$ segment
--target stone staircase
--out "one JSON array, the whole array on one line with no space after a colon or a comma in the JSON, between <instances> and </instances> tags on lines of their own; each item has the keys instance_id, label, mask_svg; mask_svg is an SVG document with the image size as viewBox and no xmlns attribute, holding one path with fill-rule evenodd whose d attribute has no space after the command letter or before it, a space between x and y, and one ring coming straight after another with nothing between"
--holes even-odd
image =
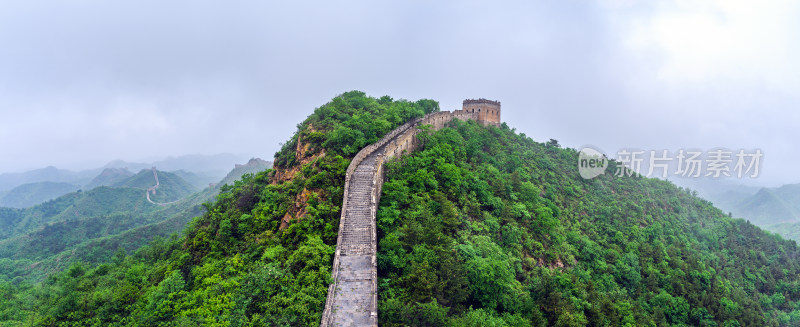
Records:
<instances>
[{"instance_id":1,"label":"stone staircase","mask_svg":"<svg viewBox=\"0 0 800 327\"><path fill-rule=\"evenodd\" d=\"M374 151L362 160L350 177L347 188L343 220L340 224L339 237L337 248L337 254L335 279L329 291L328 304L323 319L322 326L377 326L376 297L376 286L377 279L375 265L376 246L374 241L375 235L375 181L379 176L378 161L383 151Z\"/></svg>"},{"instance_id":2,"label":"stone staircase","mask_svg":"<svg viewBox=\"0 0 800 327\"><path fill-rule=\"evenodd\" d=\"M443 128L451 119L477 119L477 115L460 111L454 112L435 112L408 122L387 134L379 141L364 148L353 158L347 171L337 243L332 269L333 282L329 287L327 298L321 321L321 327L338 326L377 326L377 273L376 254L377 250L376 229L376 212L380 198L383 181L383 161L391 158L415 150L417 146L416 137L418 125L430 125L434 131Z\"/></svg>"}]
</instances>

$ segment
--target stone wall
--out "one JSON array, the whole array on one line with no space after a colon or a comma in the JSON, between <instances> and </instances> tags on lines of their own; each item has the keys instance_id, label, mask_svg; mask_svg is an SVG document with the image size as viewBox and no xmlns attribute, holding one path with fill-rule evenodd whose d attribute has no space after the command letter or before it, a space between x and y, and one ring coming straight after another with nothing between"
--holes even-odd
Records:
<instances>
[{"instance_id":1,"label":"stone wall","mask_svg":"<svg viewBox=\"0 0 800 327\"><path fill-rule=\"evenodd\" d=\"M332 276L333 282L329 287L328 295L322 317L321 322L322 327L343 325L348 323L343 321L334 321L334 307L336 302L337 286L340 276L343 236L345 232L345 220L347 216L348 208L365 203L347 203L350 196L353 174L360 165L372 165L372 162L364 162L369 157L375 160L372 170L372 188L369 195L371 241L370 250L371 262L370 285L370 303L364 314L369 314L368 325L377 327L377 264L376 257L377 247L376 224L375 219L384 180L384 162L415 150L420 146L416 136L420 131L417 127L421 125L430 125L434 131L442 128L453 119L467 120L471 119L475 120L479 119L479 114L460 110L454 112L437 112L428 114L421 118L413 119L385 135L381 140L364 148L356 154L349 165L345 179L344 192L336 252L335 252L332 269Z\"/></svg>"},{"instance_id":2,"label":"stone wall","mask_svg":"<svg viewBox=\"0 0 800 327\"><path fill-rule=\"evenodd\" d=\"M331 320L335 296L336 282L339 277L339 272L341 256L341 247L343 236L344 226L347 210L349 197L351 180L354 172L366 157L378 150L401 134L405 134L409 129L416 129L415 126L422 119L418 118L410 121L390 132L377 142L365 147L354 156L349 165L346 173L339 231L337 238L337 246L332 267L332 278L333 282L329 286L328 295L322 317L321 322L321 326L337 326L336 322ZM378 199L382 188L383 180L382 158L379 158L379 163L375 172L373 182L372 196L370 197L375 200L370 204L372 218L372 263L373 267L372 272L372 302L370 312L375 314L374 325L377 326L377 268L375 254L377 247L377 243L375 229L375 214L377 209Z\"/></svg>"}]
</instances>

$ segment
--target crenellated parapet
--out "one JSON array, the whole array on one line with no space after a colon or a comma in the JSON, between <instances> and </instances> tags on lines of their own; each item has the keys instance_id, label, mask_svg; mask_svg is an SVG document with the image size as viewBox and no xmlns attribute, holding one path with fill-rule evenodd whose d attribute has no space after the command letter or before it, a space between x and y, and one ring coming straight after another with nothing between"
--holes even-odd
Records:
<instances>
[{"instance_id":1,"label":"crenellated parapet","mask_svg":"<svg viewBox=\"0 0 800 327\"><path fill-rule=\"evenodd\" d=\"M491 125L498 126L502 123L501 116L501 106L499 101L494 101L481 98L479 99L468 99L463 101L461 110L456 110L461 113L474 115L474 119L485 126Z\"/></svg>"}]
</instances>

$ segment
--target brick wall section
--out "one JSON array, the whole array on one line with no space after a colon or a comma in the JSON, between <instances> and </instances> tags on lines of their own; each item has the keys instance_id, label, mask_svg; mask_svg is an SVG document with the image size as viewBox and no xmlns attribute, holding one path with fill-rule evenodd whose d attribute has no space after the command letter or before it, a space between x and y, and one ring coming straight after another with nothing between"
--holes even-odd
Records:
<instances>
[{"instance_id":1,"label":"brick wall section","mask_svg":"<svg viewBox=\"0 0 800 327\"><path fill-rule=\"evenodd\" d=\"M390 159L415 150L419 145L416 136L420 131L416 126L431 125L433 130L439 130L454 118L462 120L474 119L485 125L499 125L499 122L480 120L478 114L457 109L455 112L435 112L410 121L390 132L377 142L362 149L352 160L347 170L337 244L332 269L332 279L321 321L321 327L336 326L377 326L377 269L376 254L377 250L376 227L376 215L384 179L383 163ZM499 111L495 118L499 119Z\"/></svg>"}]
</instances>

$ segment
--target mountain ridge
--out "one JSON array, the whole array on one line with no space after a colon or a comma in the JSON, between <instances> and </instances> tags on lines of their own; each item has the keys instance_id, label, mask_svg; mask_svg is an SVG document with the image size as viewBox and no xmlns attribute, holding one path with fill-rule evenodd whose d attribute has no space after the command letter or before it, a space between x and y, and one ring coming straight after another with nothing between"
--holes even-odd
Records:
<instances>
[{"instance_id":1,"label":"mountain ridge","mask_svg":"<svg viewBox=\"0 0 800 327\"><path fill-rule=\"evenodd\" d=\"M170 206L146 205L147 210L131 211L108 211L96 212L65 219L51 219L28 232L0 240L0 264L9 266L9 270L0 269L0 276L15 276L30 280L36 280L64 269L77 260L94 264L101 263L111 258L120 250L131 254L155 238L169 238L171 234L181 231L192 218L204 212L203 203L213 198L223 186L234 181L255 170L262 170L268 168L268 163L257 158L244 165L237 165L225 178L215 185L185 197ZM144 199L142 188L114 188L102 186L88 192L96 192L105 193L110 191L125 192L140 202ZM65 211L77 205L61 206ZM83 195L76 193L68 198ZM40 210L36 207L28 210Z\"/></svg>"},{"instance_id":2,"label":"mountain ridge","mask_svg":"<svg viewBox=\"0 0 800 327\"><path fill-rule=\"evenodd\" d=\"M377 215L378 319L382 326L540 326L627 325L786 326L800 323L800 262L797 244L766 232L744 220L729 218L712 204L668 182L636 176L616 178L609 173L587 181L577 171L578 151L559 147L557 142L538 143L503 124L491 127L455 120L442 129L418 134L421 149L389 162ZM315 110L276 154L274 167L221 188L215 202L205 204L206 213L192 220L180 238L155 242L131 255L120 255L112 262L96 266L75 264L36 287L23 288L7 283L0 294L15 301L0 304L0 313L18 322L114 324L129 320L144 325L295 325L318 326L330 281L347 167L357 152L406 122L439 109L435 100L409 101L367 97L362 91L346 92Z\"/></svg>"}]
</instances>

